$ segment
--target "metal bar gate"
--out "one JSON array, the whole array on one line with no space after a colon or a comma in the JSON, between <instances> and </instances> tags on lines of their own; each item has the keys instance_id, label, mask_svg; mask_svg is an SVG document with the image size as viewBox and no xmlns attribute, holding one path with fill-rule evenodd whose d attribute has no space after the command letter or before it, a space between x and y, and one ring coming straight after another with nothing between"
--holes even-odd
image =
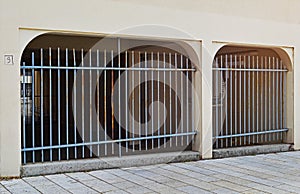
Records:
<instances>
[{"instance_id":1,"label":"metal bar gate","mask_svg":"<svg viewBox=\"0 0 300 194\"><path fill-rule=\"evenodd\" d=\"M132 154L172 151L189 147L195 134L194 121L192 86L194 68L191 62L186 56L172 52L150 52L131 50L121 51L107 50L83 50L52 48L30 51L26 60L21 64L22 139L22 164L49 161L55 161L106 156L118 156Z\"/></svg>"},{"instance_id":2,"label":"metal bar gate","mask_svg":"<svg viewBox=\"0 0 300 194\"><path fill-rule=\"evenodd\" d=\"M220 148L269 143L275 143L282 142L284 134L288 130L286 126L286 75L288 70L280 59L273 57L260 56L224 55L220 55L215 58L213 69L213 138L214 148Z\"/></svg>"}]
</instances>

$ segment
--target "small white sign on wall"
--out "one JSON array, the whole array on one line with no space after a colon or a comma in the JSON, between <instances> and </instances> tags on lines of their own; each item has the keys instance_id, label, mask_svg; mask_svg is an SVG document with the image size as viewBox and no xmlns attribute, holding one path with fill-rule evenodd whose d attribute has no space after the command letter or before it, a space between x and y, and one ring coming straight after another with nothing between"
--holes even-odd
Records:
<instances>
[{"instance_id":1,"label":"small white sign on wall","mask_svg":"<svg viewBox=\"0 0 300 194\"><path fill-rule=\"evenodd\" d=\"M4 64L7 65L14 65L14 55L10 54L5 54L4 57Z\"/></svg>"}]
</instances>

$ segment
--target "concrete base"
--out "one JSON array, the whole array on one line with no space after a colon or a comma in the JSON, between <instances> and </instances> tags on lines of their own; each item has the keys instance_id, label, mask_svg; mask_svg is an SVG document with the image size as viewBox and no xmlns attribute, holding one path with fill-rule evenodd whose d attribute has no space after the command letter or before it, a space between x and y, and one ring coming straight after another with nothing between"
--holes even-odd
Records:
<instances>
[{"instance_id":1,"label":"concrete base","mask_svg":"<svg viewBox=\"0 0 300 194\"><path fill-rule=\"evenodd\" d=\"M232 148L219 149L213 150L213 158L221 158L232 157L250 155L263 154L272 153L289 151L293 150L293 148L291 144L272 144L270 145L266 145L252 146L248 146Z\"/></svg>"},{"instance_id":2,"label":"concrete base","mask_svg":"<svg viewBox=\"0 0 300 194\"><path fill-rule=\"evenodd\" d=\"M25 165L21 167L21 177L28 176L44 175L48 174L63 173L79 171L87 171L104 169L119 168L138 166L143 166L157 164L178 162L193 161L199 160L200 156L198 152L186 151L188 152L180 152L162 153L156 154L138 155L118 157L101 158L76 160L68 161L52 162L48 162L35 164L31 164Z\"/></svg>"}]
</instances>

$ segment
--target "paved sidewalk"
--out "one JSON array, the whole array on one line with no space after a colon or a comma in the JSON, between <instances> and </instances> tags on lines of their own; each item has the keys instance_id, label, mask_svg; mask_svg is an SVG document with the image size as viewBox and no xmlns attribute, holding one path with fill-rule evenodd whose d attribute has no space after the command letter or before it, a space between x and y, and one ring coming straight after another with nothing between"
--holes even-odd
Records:
<instances>
[{"instance_id":1,"label":"paved sidewalk","mask_svg":"<svg viewBox=\"0 0 300 194\"><path fill-rule=\"evenodd\" d=\"M167 164L128 168L85 172L71 173L33 177L28 177L21 179L17 179L0 182L0 193L49 193L53 194L62 193L166 193L170 194L177 193L277 193L300 193L300 152L285 152L285 153L240 157L223 159L181 163Z\"/></svg>"}]
</instances>

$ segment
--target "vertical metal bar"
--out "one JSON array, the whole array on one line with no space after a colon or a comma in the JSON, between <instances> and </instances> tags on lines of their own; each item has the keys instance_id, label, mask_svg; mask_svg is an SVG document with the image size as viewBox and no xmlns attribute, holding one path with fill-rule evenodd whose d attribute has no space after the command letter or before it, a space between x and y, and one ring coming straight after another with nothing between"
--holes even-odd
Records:
<instances>
[{"instance_id":1,"label":"vertical metal bar","mask_svg":"<svg viewBox=\"0 0 300 194\"><path fill-rule=\"evenodd\" d=\"M234 72L230 71L230 79L229 77L230 81L230 109L229 107L230 111L230 135L234 134L233 133L233 129L232 131L233 125L233 73ZM230 55L230 68L233 68L233 64L232 55ZM230 138L230 145L232 148L233 142L233 138Z\"/></svg>"},{"instance_id":2,"label":"vertical metal bar","mask_svg":"<svg viewBox=\"0 0 300 194\"><path fill-rule=\"evenodd\" d=\"M76 71L75 68L73 72L74 78L74 90L73 88L74 92L73 94L74 100L74 106L73 104L74 108L74 144L77 144L77 80ZM76 64L76 53L74 48L73 51L73 65L74 67L78 66ZM77 159L77 146L75 146L74 149L74 158Z\"/></svg>"},{"instance_id":3,"label":"vertical metal bar","mask_svg":"<svg viewBox=\"0 0 300 194\"><path fill-rule=\"evenodd\" d=\"M263 130L268 130L268 120L269 120L267 113L268 115L268 99L267 101L268 97L268 72L264 73L266 74L265 77L265 102L264 100L265 108L265 129ZM267 70L268 66L267 61L267 57L265 57L265 67ZM264 135L265 137L264 141L266 142L267 140L267 135ZM266 119L267 117L268 119Z\"/></svg>"},{"instance_id":4,"label":"vertical metal bar","mask_svg":"<svg viewBox=\"0 0 300 194\"><path fill-rule=\"evenodd\" d=\"M187 118L187 127L186 132L189 132L189 121L190 123L189 116L189 110L190 112L189 107L189 71L186 71L186 104L187 112L186 110ZM186 69L190 68L189 67L189 60L186 56ZM189 137L187 134L186 138L187 142L187 146L189 143Z\"/></svg>"},{"instance_id":5,"label":"vertical metal bar","mask_svg":"<svg viewBox=\"0 0 300 194\"><path fill-rule=\"evenodd\" d=\"M239 72L239 132L241 135L242 131L242 127L243 129L242 122L242 72ZM243 56L239 55L239 65L242 70L242 57ZM242 143L242 137L240 137L239 140L239 144L241 147Z\"/></svg>"},{"instance_id":6,"label":"vertical metal bar","mask_svg":"<svg viewBox=\"0 0 300 194\"><path fill-rule=\"evenodd\" d=\"M184 108L183 99L184 97L183 93L184 95L183 79L184 72L181 71L180 76L181 85L180 89L181 97L181 133L185 132L184 131ZM181 53L180 62L180 68L183 69L183 56ZM181 146L183 146L183 142L184 138L185 137L181 136Z\"/></svg>"},{"instance_id":7,"label":"vertical metal bar","mask_svg":"<svg viewBox=\"0 0 300 194\"><path fill-rule=\"evenodd\" d=\"M133 114L132 119L132 138L136 137L135 136L135 91L134 93L135 87L135 73L136 72L132 71L132 96L131 94L132 98L132 116ZM134 51L132 51L131 54L131 63L132 63L131 67L134 67L135 63L134 55ZM133 147L132 150L134 153L135 149L135 141L133 141L132 143Z\"/></svg>"},{"instance_id":8,"label":"vertical metal bar","mask_svg":"<svg viewBox=\"0 0 300 194\"><path fill-rule=\"evenodd\" d=\"M96 82L97 86L97 111L98 109L97 114L97 119L96 117L97 125L97 140L99 143L100 139L100 79L99 70L97 70L97 84ZM100 67L100 62L99 51L97 48L96 55L96 63L97 67ZM100 154L100 146L98 143L97 148L97 155L99 158Z\"/></svg>"},{"instance_id":9,"label":"vertical metal bar","mask_svg":"<svg viewBox=\"0 0 300 194\"><path fill-rule=\"evenodd\" d=\"M265 85L264 74L266 73L262 72L261 73L261 89L260 93L261 97L260 96L261 104L261 112L260 110L261 114L261 127L260 131L263 131L265 127L263 126L265 126L264 122L265 123L266 116L265 113L265 109L264 105L265 105L264 101ZM265 68L264 65L264 57L261 57L261 68ZM263 142L264 140L264 135L261 135L260 138L260 142Z\"/></svg>"},{"instance_id":10,"label":"vertical metal bar","mask_svg":"<svg viewBox=\"0 0 300 194\"><path fill-rule=\"evenodd\" d=\"M84 118L85 112L85 99L84 92L85 94L84 89L85 89L84 84L85 86L84 81L85 77L84 74L84 70L81 70L82 78L81 88L82 96L81 102L82 110L82 115L81 113L82 119L82 133L81 131L82 141L84 144L85 140L85 116ZM82 48L81 51L81 65L84 67L85 66L84 61L84 53ZM85 156L85 146L82 146L82 158L86 157Z\"/></svg>"},{"instance_id":11,"label":"vertical metal bar","mask_svg":"<svg viewBox=\"0 0 300 194\"><path fill-rule=\"evenodd\" d=\"M234 80L235 78L234 85L235 85L234 92L235 98L234 96L235 104L234 102L235 112L235 126L234 133L237 134L238 123L237 114L238 116L237 105L237 101L238 103L237 96L237 71L235 71ZM237 69L238 68L237 63L237 55L234 55L234 67ZM235 138L235 146L237 146L237 138Z\"/></svg>"},{"instance_id":12,"label":"vertical metal bar","mask_svg":"<svg viewBox=\"0 0 300 194\"><path fill-rule=\"evenodd\" d=\"M89 64L90 68L89 73L89 140L90 142L94 141L92 139L92 126L93 128L92 123L92 69L91 71L92 63L92 52L90 48L89 53ZM93 148L91 144L89 148L90 150L90 157L92 157L93 153Z\"/></svg>"},{"instance_id":13,"label":"vertical metal bar","mask_svg":"<svg viewBox=\"0 0 300 194\"><path fill-rule=\"evenodd\" d=\"M282 79L283 75L282 77L283 72L280 72L279 75L279 112L278 110L279 114L279 128L281 129L285 128L283 126L283 99L282 101L283 96L282 83ZM283 68L281 59L280 62L280 67L278 68L282 69ZM281 135L280 133L280 137L281 139Z\"/></svg>"},{"instance_id":14,"label":"vertical metal bar","mask_svg":"<svg viewBox=\"0 0 300 194\"><path fill-rule=\"evenodd\" d=\"M41 108L41 147L44 147L44 107L43 109L44 103L44 98L43 100L44 94L44 85L43 80L44 82L44 77L43 73L44 75L43 69L41 69L41 106L40 104ZM41 47L40 56L41 66L43 66L43 50ZM41 161L44 162L44 150L41 150Z\"/></svg>"},{"instance_id":15,"label":"vertical metal bar","mask_svg":"<svg viewBox=\"0 0 300 194\"><path fill-rule=\"evenodd\" d=\"M172 71L170 71L169 74L169 110L170 112L169 113L170 117L169 126L170 124L169 129L169 134L172 134L172 116L173 118L172 111L172 83L171 85L172 81ZM171 70L172 66L172 56L170 52L169 54L169 67ZM170 147L172 147L172 137L170 137Z\"/></svg>"},{"instance_id":16,"label":"vertical metal bar","mask_svg":"<svg viewBox=\"0 0 300 194\"><path fill-rule=\"evenodd\" d=\"M111 75L112 76L111 83L111 107L112 111L111 115L112 123L112 140L114 140L115 139L114 135L115 130L114 115L114 99L113 101L114 97L113 95L114 93L114 70L112 70ZM111 62L113 68L114 66L114 61L113 50L111 50ZM111 143L112 150L112 154L114 154L114 143Z\"/></svg>"},{"instance_id":17,"label":"vertical metal bar","mask_svg":"<svg viewBox=\"0 0 300 194\"><path fill-rule=\"evenodd\" d=\"M118 133L119 139L122 139L121 134L121 122L122 124L121 117L121 70L119 70L118 73L118 81L119 79L118 86L119 84L118 89L119 91L118 102L119 120L118 127L119 125ZM120 38L118 38L118 67L121 68L121 53L120 48L121 50L120 46L121 48ZM119 157L121 157L122 153L121 146L121 142L119 142L119 149L118 147L119 151Z\"/></svg>"},{"instance_id":18,"label":"vertical metal bar","mask_svg":"<svg viewBox=\"0 0 300 194\"><path fill-rule=\"evenodd\" d=\"M175 134L178 134L178 110L177 97L178 93L177 78L178 75L176 74L178 74L177 69L178 68L177 65L177 53L175 53L174 58L174 63L176 71L175 72ZM176 135L175 144L177 148L178 145L178 138Z\"/></svg>"},{"instance_id":19,"label":"vertical metal bar","mask_svg":"<svg viewBox=\"0 0 300 194\"><path fill-rule=\"evenodd\" d=\"M256 113L255 108L255 72L250 73L252 74L251 81L252 79L252 111L251 109L252 113L252 124L251 128L254 133L255 129L255 111ZM252 56L252 68L255 68L255 58L256 57ZM253 142L251 143L255 143L255 136L252 136Z\"/></svg>"},{"instance_id":20,"label":"vertical metal bar","mask_svg":"<svg viewBox=\"0 0 300 194\"><path fill-rule=\"evenodd\" d=\"M256 113L254 113L256 117L256 132L259 132L259 71L255 72L257 73L253 73L256 74L256 111L253 111ZM259 59L257 55L256 58L256 68L259 69ZM258 139L258 135L256 135L256 143L259 143ZM252 92L255 93L255 91ZM253 87L255 87L254 85Z\"/></svg>"},{"instance_id":21,"label":"vertical metal bar","mask_svg":"<svg viewBox=\"0 0 300 194\"><path fill-rule=\"evenodd\" d=\"M195 78L195 72L191 72L192 78L191 82L192 86L191 84L192 89L191 92L192 102L191 107L192 105L192 131L196 131L195 128L195 105L194 101L195 97L194 94L195 94L194 90ZM194 136L192 136L192 144L194 144ZM191 68L193 68L193 66L191 63Z\"/></svg>"},{"instance_id":22,"label":"vertical metal bar","mask_svg":"<svg viewBox=\"0 0 300 194\"><path fill-rule=\"evenodd\" d=\"M275 76L276 72L272 72L272 129L276 129L275 122L276 122L275 117ZM271 68L275 69L275 59L273 56L272 60L273 64L273 67ZM276 138L276 136L275 132L272 136L272 140L273 142Z\"/></svg>"},{"instance_id":23,"label":"vertical metal bar","mask_svg":"<svg viewBox=\"0 0 300 194\"><path fill-rule=\"evenodd\" d=\"M166 73L164 70L163 80L164 85L163 89L164 93L164 106L166 106ZM164 51L163 56L163 61L164 69L166 68L166 56ZM166 122L164 122L164 137L166 134ZM166 120L166 108L164 108L164 117ZM164 138L164 148L166 148L166 138Z\"/></svg>"},{"instance_id":24,"label":"vertical metal bar","mask_svg":"<svg viewBox=\"0 0 300 194\"><path fill-rule=\"evenodd\" d=\"M215 76L215 86L216 90L215 97L215 124L214 137L219 136L219 107L218 109L219 104L218 100L220 97L220 103L221 105L222 97L222 88L219 97L219 85L218 87L219 81L219 71L213 71L213 73ZM218 59L218 57L217 56L215 60L216 66L216 68L219 68ZM220 140L216 139L216 148L219 148L219 141Z\"/></svg>"},{"instance_id":25,"label":"vertical metal bar","mask_svg":"<svg viewBox=\"0 0 300 194\"><path fill-rule=\"evenodd\" d=\"M49 124L50 126L50 132L49 137L50 147L52 146L53 134L52 136L53 132L52 115L53 117L52 112L52 69L50 69L49 72L49 100L50 112L49 110L50 114L50 120L49 118L50 122ZM49 65L51 68L52 64L52 52L50 47L49 49ZM53 151L51 147L50 152L50 161L52 161L53 155Z\"/></svg>"},{"instance_id":26,"label":"vertical metal bar","mask_svg":"<svg viewBox=\"0 0 300 194\"><path fill-rule=\"evenodd\" d=\"M158 92L157 94L158 98L158 101L160 102L160 72L157 72L158 77L157 86L158 90L157 88ZM158 127L157 129L158 133L158 137L160 134L160 105L159 105L160 103L156 103L158 104ZM157 53L157 68L159 68L160 64L160 55L158 51ZM160 148L160 137L158 140L158 148Z\"/></svg>"},{"instance_id":27,"label":"vertical metal bar","mask_svg":"<svg viewBox=\"0 0 300 194\"><path fill-rule=\"evenodd\" d=\"M61 119L60 104L61 104L60 99L60 80L61 82L60 77L60 69L58 69L58 81L57 85L58 89L57 88L58 98L57 106L58 116L58 144L60 147L61 143ZM57 59L58 67L60 67L60 48L58 48L57 53ZM61 158L61 148L58 148L58 159L60 162Z\"/></svg>"},{"instance_id":28,"label":"vertical metal bar","mask_svg":"<svg viewBox=\"0 0 300 194\"><path fill-rule=\"evenodd\" d=\"M279 98L278 94L279 86L279 72L276 72L276 88L275 86L276 90L275 92L276 100L276 106L275 110L276 114L276 129L280 129L279 126L279 113L280 115L279 104L278 106L279 102ZM280 59L276 58L276 69L279 69L279 60ZM277 132L276 140L278 141L279 139L279 135Z\"/></svg>"},{"instance_id":29,"label":"vertical metal bar","mask_svg":"<svg viewBox=\"0 0 300 194\"><path fill-rule=\"evenodd\" d=\"M128 65L128 53L126 49L125 54L125 65L126 69L125 74L125 92L126 100L125 104L126 118L126 130L125 128L126 134L126 139L128 139L128 132L129 128L128 123L128 80L129 82L128 75L128 69L127 71ZM128 141L126 141L126 152L128 152Z\"/></svg>"},{"instance_id":30,"label":"vertical metal bar","mask_svg":"<svg viewBox=\"0 0 300 194\"><path fill-rule=\"evenodd\" d=\"M35 147L35 70L36 69L32 68L32 147ZM34 164L35 162L35 152L33 149L32 154L32 160ZM34 52L32 52L32 66L35 66L34 57Z\"/></svg>"},{"instance_id":31,"label":"vertical metal bar","mask_svg":"<svg viewBox=\"0 0 300 194\"><path fill-rule=\"evenodd\" d=\"M69 99L68 95L69 91L68 84L68 69L66 69L66 144L69 144ZM65 51L66 59L66 67L68 67L68 49L67 47ZM69 160L69 149L68 147L66 148L67 154L67 160Z\"/></svg>"},{"instance_id":32,"label":"vertical metal bar","mask_svg":"<svg viewBox=\"0 0 300 194\"><path fill-rule=\"evenodd\" d=\"M246 95L247 88L246 83L247 85L247 78L246 80L247 71L245 71L243 72L244 82L243 80L244 84L243 83L244 87L244 112L243 110L244 114L244 128L243 133L246 133L247 131L247 105L246 107L247 103L247 93ZM247 69L246 56L244 56L243 59L244 59L243 61L244 69ZM244 146L247 142L247 137L243 137L244 141Z\"/></svg>"},{"instance_id":33,"label":"vertical metal bar","mask_svg":"<svg viewBox=\"0 0 300 194\"><path fill-rule=\"evenodd\" d=\"M26 92L26 83L25 85L26 77L26 72L25 68L24 68L23 69L23 76L22 74L23 81L22 85L23 89L23 147L25 150L26 146L26 136L27 138L26 133L26 109L29 103L29 99L27 99ZM23 151L23 162L25 165L27 161L26 156L26 151ZM23 62L23 67L26 67L25 66L25 62Z\"/></svg>"},{"instance_id":34,"label":"vertical metal bar","mask_svg":"<svg viewBox=\"0 0 300 194\"><path fill-rule=\"evenodd\" d=\"M148 101L147 103L148 99L148 92L147 77L147 69L145 72L145 133L147 138L148 134ZM145 57L145 68L147 68L147 52L144 53ZM146 142L145 149L148 150L148 141L146 138Z\"/></svg>"},{"instance_id":35,"label":"vertical metal bar","mask_svg":"<svg viewBox=\"0 0 300 194\"><path fill-rule=\"evenodd\" d=\"M251 100L251 88L250 90L251 86L251 73L252 72L248 71L248 96L247 101L248 117L248 132L251 133L251 104L250 106ZM251 68L251 58L252 57L248 56L248 65L244 67L248 68ZM248 144L249 144L253 143L251 141L251 136L248 136Z\"/></svg>"},{"instance_id":36,"label":"vertical metal bar","mask_svg":"<svg viewBox=\"0 0 300 194\"><path fill-rule=\"evenodd\" d=\"M287 127L286 116L287 118L287 114L286 107L287 109L286 105L287 107L286 102L286 83L287 77L286 79L287 73L285 72L283 72L283 127L285 128Z\"/></svg>"},{"instance_id":37,"label":"vertical metal bar","mask_svg":"<svg viewBox=\"0 0 300 194\"><path fill-rule=\"evenodd\" d=\"M107 109L108 111L107 104L107 80L106 82L107 78L107 70L104 70L104 132L105 130L104 139L105 143L107 140ZM105 48L104 53L104 65L106 68L107 64L107 52ZM104 150L105 148L104 152L106 152L103 154L107 155L107 143L104 144Z\"/></svg>"},{"instance_id":38,"label":"vertical metal bar","mask_svg":"<svg viewBox=\"0 0 300 194\"><path fill-rule=\"evenodd\" d=\"M268 103L268 118L269 116L268 123L268 130L272 129L271 122L272 124L272 120L271 105L271 71L269 71L268 80L268 100L269 98ZM271 57L268 57L268 68L271 69ZM271 140L271 138L272 134L269 134L268 137L268 142L272 141Z\"/></svg>"},{"instance_id":39,"label":"vertical metal bar","mask_svg":"<svg viewBox=\"0 0 300 194\"><path fill-rule=\"evenodd\" d=\"M228 97L227 99L227 95L226 93L225 106L225 114L226 124L225 128L226 132L226 135L228 135L228 108L227 101ZM225 85L226 91L227 94L228 86L227 82L228 76L228 72L226 69L225 74L226 74L225 77L225 81L226 87ZM228 56L226 53L225 58L225 65L227 69L228 67ZM228 146L228 139L225 139L226 145L227 148Z\"/></svg>"},{"instance_id":40,"label":"vertical metal bar","mask_svg":"<svg viewBox=\"0 0 300 194\"><path fill-rule=\"evenodd\" d=\"M142 128L141 124L142 120L141 109L141 100L142 102L141 96L142 98L141 92L142 94L141 87L141 71L138 71L138 92L139 90L138 95L138 101L139 99L138 103L139 107L138 105L138 113L139 117L138 115L139 121L138 123L139 127L139 137L141 137L141 126ZM141 52L138 52L138 67L141 68ZM141 151L141 140L139 140L139 151Z\"/></svg>"},{"instance_id":41,"label":"vertical metal bar","mask_svg":"<svg viewBox=\"0 0 300 194\"><path fill-rule=\"evenodd\" d=\"M151 95L152 93L151 100L152 105L154 102L154 71L151 71L152 80L151 81ZM154 135L154 107L152 107L151 110L152 110L151 115L151 123L152 121L151 129L151 133L153 137ZM154 54L155 53L151 52L151 67L154 68ZM152 149L154 149L154 140L152 137ZM159 80L159 78L156 79Z\"/></svg>"},{"instance_id":42,"label":"vertical metal bar","mask_svg":"<svg viewBox=\"0 0 300 194\"><path fill-rule=\"evenodd\" d=\"M220 104L220 133L219 131L217 135L221 135L222 137L223 133L224 128L223 127L224 121L223 116L224 118L223 111L224 109L223 104L226 99L226 93L225 95L226 90L225 86L226 80L226 75L225 78L225 83L223 83L223 71L221 71L219 72L221 76L220 77L220 83L221 87L220 92L221 97ZM220 58L220 68L223 68L223 55L221 55ZM220 140L221 148L223 148L223 145L224 139L222 139ZM224 98L223 100L223 96L224 94ZM226 74L226 71L225 72ZM226 139L225 140L226 142Z\"/></svg>"}]
</instances>

